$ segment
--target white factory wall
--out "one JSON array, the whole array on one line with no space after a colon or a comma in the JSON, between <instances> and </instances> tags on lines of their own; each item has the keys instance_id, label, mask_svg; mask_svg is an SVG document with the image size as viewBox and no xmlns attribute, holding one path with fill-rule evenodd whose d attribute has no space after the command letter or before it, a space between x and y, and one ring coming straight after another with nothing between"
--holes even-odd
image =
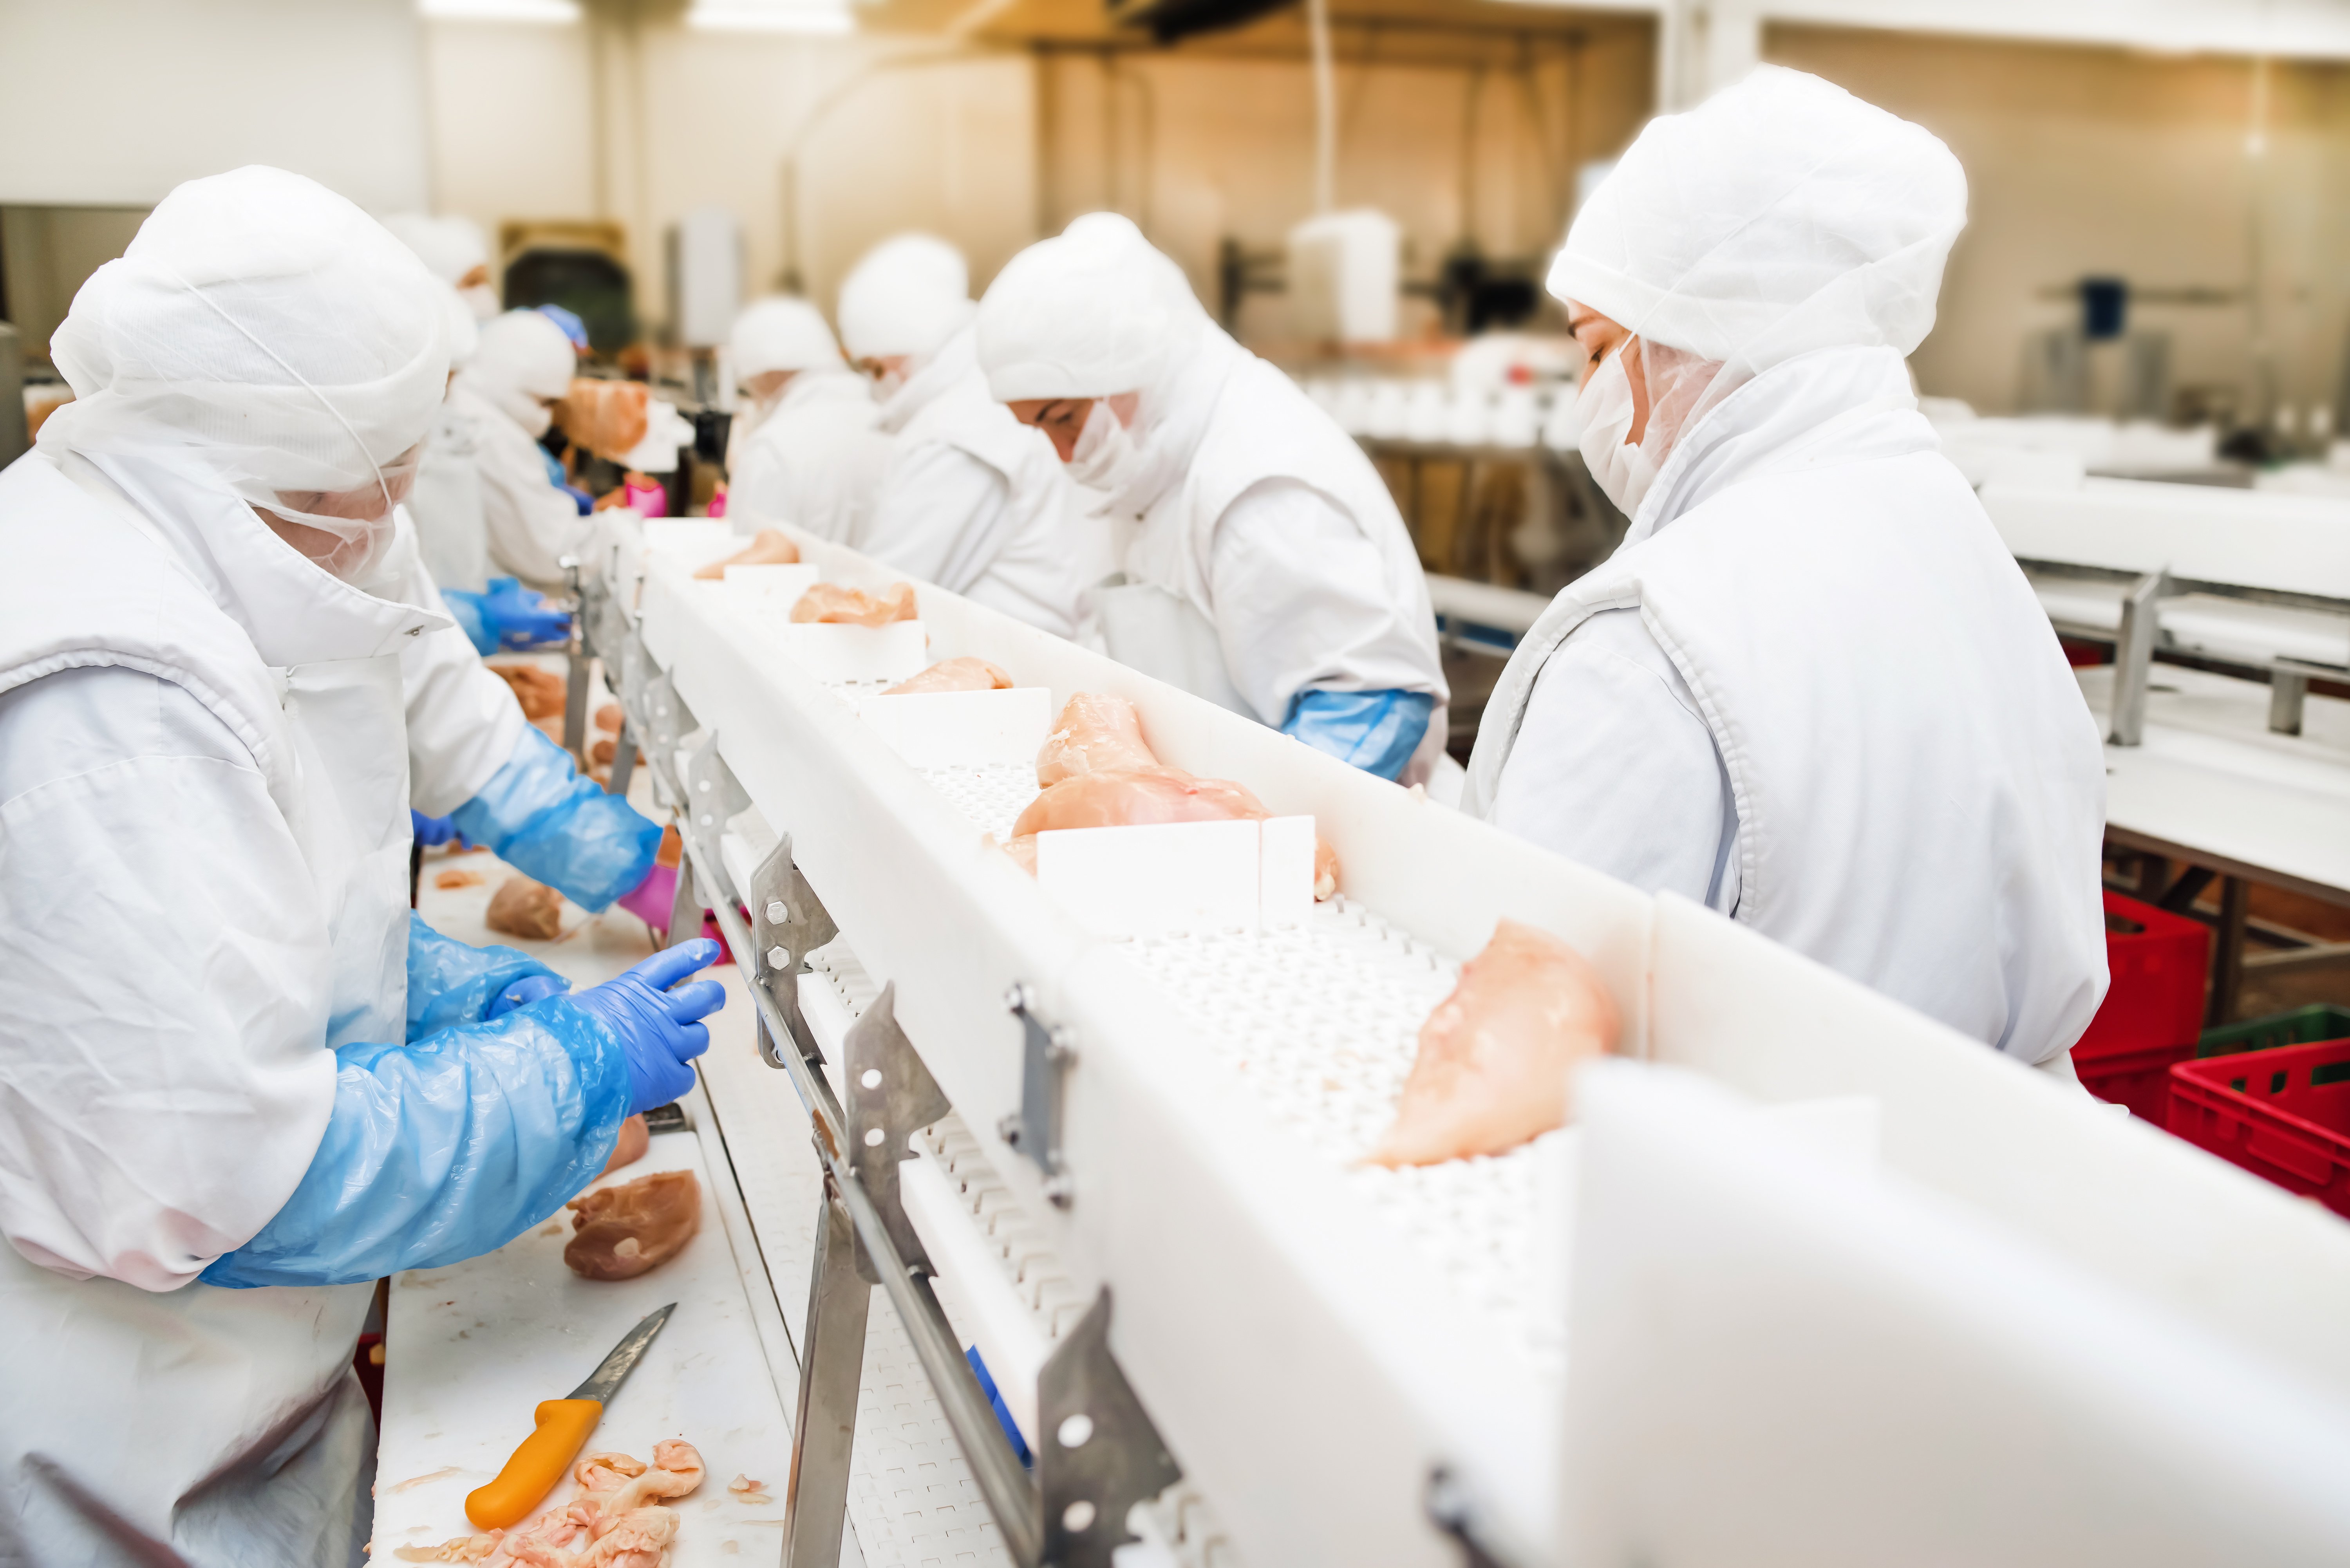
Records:
<instances>
[{"instance_id":1,"label":"white factory wall","mask_svg":"<svg viewBox=\"0 0 2350 1568\"><path fill-rule=\"evenodd\" d=\"M1773 26L1764 41L1767 58L1816 72L1942 136L1968 169L1971 216L1947 273L1939 327L1912 361L1923 389L2001 412L2016 405L2026 335L2077 317L2070 301L2041 299L2042 290L2088 275L2120 276L2141 287L2245 288L2253 278L2256 253L2279 400L2304 419L2313 404L2338 401L2350 336L2350 71L2339 65L2279 62L2269 67L2264 130L2256 138L2255 63L2240 57L2162 56L2109 48L2008 44L1858 30ZM2132 305L2130 323L2171 334L2173 386L2234 388L2246 410L2260 407L2249 306ZM2117 361L2092 368L2118 375Z\"/></svg>"},{"instance_id":2,"label":"white factory wall","mask_svg":"<svg viewBox=\"0 0 2350 1568\"><path fill-rule=\"evenodd\" d=\"M1218 241L1231 234L1253 250L1273 250L1310 205L1312 111L1303 63L1159 57L1118 64L1114 114L1104 112L1104 68L1094 57L1035 57L909 38L811 39L695 32L678 25L646 25L632 36L595 22L570 27L426 23L435 201L495 229L503 219L610 216L627 225L642 311L657 319L664 305L660 234L687 209L716 201L743 223L748 286L774 288L788 273L785 155L797 145L798 276L828 309L844 273L871 243L910 225L934 229L964 248L980 288L1014 251L1078 213L1107 204L1129 213L1186 267L1203 299L1214 300ZM1495 255L1538 254L1555 246L1564 213L1560 196L1576 161L1616 151L1647 112L1652 71L1646 57L1615 60L1595 47L1575 67L1550 62L1538 73L1544 127L1536 132L1513 75L1489 72L1470 115L1471 71L1341 63L1340 202L1383 205L1403 223L1415 273L1425 275L1461 232L1465 211L1480 244ZM1254 302L1243 325L1261 337L1284 332L1277 300ZM1051 152L1040 158L1040 127L1050 125Z\"/></svg>"},{"instance_id":3,"label":"white factory wall","mask_svg":"<svg viewBox=\"0 0 2350 1568\"><path fill-rule=\"evenodd\" d=\"M183 180L260 161L307 174L375 210L417 205L426 194L421 62L412 0L77 0L65 4L0 0L0 204L151 205Z\"/></svg>"}]
</instances>

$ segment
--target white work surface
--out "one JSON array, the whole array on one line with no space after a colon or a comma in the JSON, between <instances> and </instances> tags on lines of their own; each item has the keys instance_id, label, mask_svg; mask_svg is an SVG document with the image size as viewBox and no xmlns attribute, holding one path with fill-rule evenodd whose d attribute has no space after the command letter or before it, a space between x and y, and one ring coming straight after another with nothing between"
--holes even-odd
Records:
<instances>
[{"instance_id":1,"label":"white work surface","mask_svg":"<svg viewBox=\"0 0 2350 1568\"><path fill-rule=\"evenodd\" d=\"M2141 746L2106 746L2108 831L2123 843L2335 902L2350 904L2350 702L2313 695L2307 697L2302 737L2278 735L2266 729L2270 688L2264 684L2158 662L2153 669ZM2107 727L2115 667L2108 665L2076 671L2101 732Z\"/></svg>"},{"instance_id":2,"label":"white work surface","mask_svg":"<svg viewBox=\"0 0 2350 1568\"><path fill-rule=\"evenodd\" d=\"M475 1532L463 1513L465 1494L491 1480L530 1431L537 1402L567 1396L640 1319L673 1301L678 1308L606 1410L587 1450L615 1449L649 1459L656 1441L682 1437L701 1452L707 1472L701 1490L676 1504L684 1517L671 1560L677 1567L779 1559L790 1439L699 1138L691 1131L657 1136L645 1158L593 1185L613 1185L663 1169L693 1169L702 1187L702 1228L676 1258L631 1281L603 1282L578 1278L562 1262L571 1218L566 1211L495 1252L443 1269L405 1271L393 1278L389 1315L383 1427L379 1449L374 1561ZM764 1491L739 1494L728 1490L738 1474L766 1483ZM577 1489L567 1479L550 1492L546 1505L564 1503Z\"/></svg>"}]
</instances>

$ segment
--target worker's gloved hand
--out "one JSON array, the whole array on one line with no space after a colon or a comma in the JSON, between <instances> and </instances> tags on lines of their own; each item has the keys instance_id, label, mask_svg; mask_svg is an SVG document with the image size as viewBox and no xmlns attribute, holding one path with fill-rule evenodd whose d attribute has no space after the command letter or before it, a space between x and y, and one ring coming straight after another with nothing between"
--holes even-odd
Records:
<instances>
[{"instance_id":1,"label":"worker's gloved hand","mask_svg":"<svg viewBox=\"0 0 2350 1568\"><path fill-rule=\"evenodd\" d=\"M487 593L481 597L485 626L503 649L521 649L567 641L571 629L570 613L552 607L542 594L524 587L513 576L489 578Z\"/></svg>"},{"instance_id":2,"label":"worker's gloved hand","mask_svg":"<svg viewBox=\"0 0 2350 1568\"><path fill-rule=\"evenodd\" d=\"M482 1012L485 1022L546 997L568 992L571 982L559 976L542 974L526 977L507 987L495 997Z\"/></svg>"},{"instance_id":3,"label":"worker's gloved hand","mask_svg":"<svg viewBox=\"0 0 2350 1568\"><path fill-rule=\"evenodd\" d=\"M411 808L411 822L413 836L418 844L428 846L437 846L447 843L458 836L451 817L430 817Z\"/></svg>"},{"instance_id":4,"label":"worker's gloved hand","mask_svg":"<svg viewBox=\"0 0 2350 1568\"><path fill-rule=\"evenodd\" d=\"M631 1115L673 1102L693 1086L694 1074L687 1064L708 1049L708 1031L699 1020L723 1006L724 990L715 981L705 980L680 984L719 958L722 945L712 940L698 939L659 952L614 980L577 993L571 1000L595 1016L622 1041L628 1054Z\"/></svg>"}]
</instances>

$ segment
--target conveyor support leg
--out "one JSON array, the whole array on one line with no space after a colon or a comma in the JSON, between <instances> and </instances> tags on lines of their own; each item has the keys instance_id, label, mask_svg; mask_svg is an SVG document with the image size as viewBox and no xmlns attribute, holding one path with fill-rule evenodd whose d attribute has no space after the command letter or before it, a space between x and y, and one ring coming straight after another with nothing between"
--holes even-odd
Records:
<instances>
[{"instance_id":1,"label":"conveyor support leg","mask_svg":"<svg viewBox=\"0 0 2350 1568\"><path fill-rule=\"evenodd\" d=\"M2123 600L2116 653L2116 671L2112 699L2110 743L2134 747L2141 742L2153 652L2160 638L2158 606L2167 583L2167 568L2147 573L2136 581Z\"/></svg>"},{"instance_id":2,"label":"conveyor support leg","mask_svg":"<svg viewBox=\"0 0 2350 1568\"><path fill-rule=\"evenodd\" d=\"M631 723L624 717L621 727L616 738L615 754L606 788L608 794L626 798L632 778L638 750Z\"/></svg>"},{"instance_id":3,"label":"conveyor support leg","mask_svg":"<svg viewBox=\"0 0 2350 1568\"><path fill-rule=\"evenodd\" d=\"M2308 687L2308 675L2297 670L2280 668L2272 671L2272 687L2268 727L2272 732L2297 737L2303 732L2305 701Z\"/></svg>"},{"instance_id":4,"label":"conveyor support leg","mask_svg":"<svg viewBox=\"0 0 2350 1568\"><path fill-rule=\"evenodd\" d=\"M809 1303L800 1346L800 1378L786 1495L785 1568L835 1568L839 1559L871 1287L858 1271L853 1224L832 1180L827 1176L811 1280Z\"/></svg>"},{"instance_id":5,"label":"conveyor support leg","mask_svg":"<svg viewBox=\"0 0 2350 1568\"><path fill-rule=\"evenodd\" d=\"M2250 882L2243 878L2230 877L2223 881L2214 971L2209 1000L2206 1025L2215 1027L2230 1022L2235 1015L2244 973L2244 947L2249 914Z\"/></svg>"}]
</instances>

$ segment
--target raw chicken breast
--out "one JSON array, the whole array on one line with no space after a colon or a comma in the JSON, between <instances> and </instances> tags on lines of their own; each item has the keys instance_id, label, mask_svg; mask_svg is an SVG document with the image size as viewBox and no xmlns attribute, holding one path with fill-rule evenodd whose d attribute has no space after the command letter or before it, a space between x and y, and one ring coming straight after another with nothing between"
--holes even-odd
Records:
<instances>
[{"instance_id":1,"label":"raw chicken breast","mask_svg":"<svg viewBox=\"0 0 2350 1568\"><path fill-rule=\"evenodd\" d=\"M678 1253L698 1231L702 1210L699 1182L691 1170L658 1171L627 1184L589 1191L567 1205L575 1212L575 1234L564 1251L566 1265L585 1278L602 1281L624 1280L642 1274Z\"/></svg>"},{"instance_id":2,"label":"raw chicken breast","mask_svg":"<svg viewBox=\"0 0 2350 1568\"><path fill-rule=\"evenodd\" d=\"M631 1164L642 1158L649 1149L650 1138L649 1127L643 1116L639 1114L626 1118L620 1127L614 1148L600 1174L606 1174Z\"/></svg>"},{"instance_id":3,"label":"raw chicken breast","mask_svg":"<svg viewBox=\"0 0 2350 1568\"><path fill-rule=\"evenodd\" d=\"M564 676L533 664L487 663L486 668L509 684L528 720L560 718L565 710L568 688Z\"/></svg>"},{"instance_id":4,"label":"raw chicken breast","mask_svg":"<svg viewBox=\"0 0 2350 1568\"><path fill-rule=\"evenodd\" d=\"M484 921L490 929L534 940L550 940L561 934L562 894L528 877L517 875L507 878L492 897Z\"/></svg>"},{"instance_id":5,"label":"raw chicken breast","mask_svg":"<svg viewBox=\"0 0 2350 1568\"><path fill-rule=\"evenodd\" d=\"M1570 1115L1568 1078L1574 1064L1617 1048L1620 1024L1615 1002L1587 961L1566 943L1539 929L1503 918L1483 950L1464 964L1458 985L1422 1024L1416 1060L1401 1096L1397 1119L1367 1161L1389 1167L1414 1166L1507 1151L1566 1123Z\"/></svg>"},{"instance_id":6,"label":"raw chicken breast","mask_svg":"<svg viewBox=\"0 0 2350 1568\"><path fill-rule=\"evenodd\" d=\"M941 661L888 689L883 695L1009 690L1015 683L1006 672L986 660L973 657L961 657Z\"/></svg>"},{"instance_id":7,"label":"raw chicken breast","mask_svg":"<svg viewBox=\"0 0 2350 1568\"><path fill-rule=\"evenodd\" d=\"M1129 772L1158 768L1159 762L1142 738L1139 716L1132 703L1122 697L1078 691L1069 699L1037 757L1038 784L1047 788L1068 778L1086 774Z\"/></svg>"},{"instance_id":8,"label":"raw chicken breast","mask_svg":"<svg viewBox=\"0 0 2350 1568\"><path fill-rule=\"evenodd\" d=\"M795 623L822 623L874 626L920 618L913 585L900 581L878 596L838 584L817 583L794 605L789 618Z\"/></svg>"},{"instance_id":9,"label":"raw chicken breast","mask_svg":"<svg viewBox=\"0 0 2350 1568\"><path fill-rule=\"evenodd\" d=\"M796 545L780 529L769 528L759 531L746 548L731 556L702 566L692 574L696 579L722 580L728 566L788 565L799 562L800 556Z\"/></svg>"},{"instance_id":10,"label":"raw chicken breast","mask_svg":"<svg viewBox=\"0 0 2350 1568\"><path fill-rule=\"evenodd\" d=\"M556 421L570 441L617 462L644 441L648 428L650 387L641 382L576 377L556 410Z\"/></svg>"}]
</instances>

